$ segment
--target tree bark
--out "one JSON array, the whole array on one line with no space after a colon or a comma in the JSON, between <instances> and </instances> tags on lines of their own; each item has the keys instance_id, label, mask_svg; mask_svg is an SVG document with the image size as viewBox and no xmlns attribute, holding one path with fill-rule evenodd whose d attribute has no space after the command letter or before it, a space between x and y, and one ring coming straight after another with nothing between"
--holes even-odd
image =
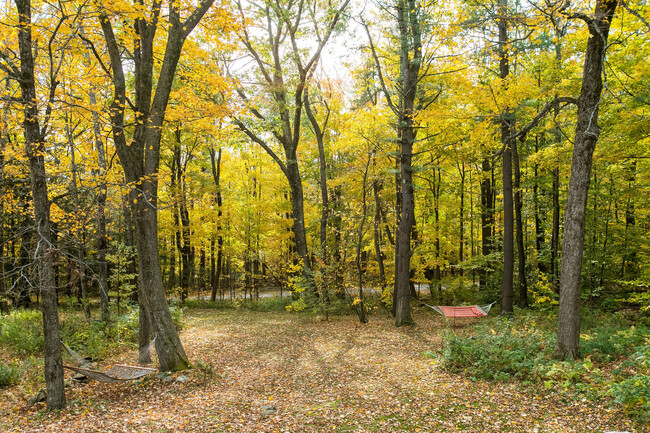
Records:
<instances>
[{"instance_id":1,"label":"tree bark","mask_svg":"<svg viewBox=\"0 0 650 433\"><path fill-rule=\"evenodd\" d=\"M220 184L222 151L220 147L217 155L213 147L210 150L211 165L213 180L215 185L216 193L215 199L217 208L217 249L216 266L214 263L214 258L212 261L215 268L211 284L211 302L215 302L217 293L220 291L220 287L223 264L223 238L221 221L222 219L222 209L223 201ZM214 244L211 249L214 250ZM213 258L214 256L214 252L212 252Z\"/></svg>"},{"instance_id":2,"label":"tree bark","mask_svg":"<svg viewBox=\"0 0 650 433\"><path fill-rule=\"evenodd\" d=\"M501 315L513 315L513 297L514 243L513 235L514 231L513 204L512 175L512 161L513 141L511 137L513 129L513 113L510 107L505 107L501 115L501 138L503 146L503 152L502 157L503 165L502 169L504 218L503 246L504 264L502 283L501 304ZM498 51L500 58L499 68L501 81L509 77L508 33L507 0L498 0L498 19L499 41Z\"/></svg>"},{"instance_id":3,"label":"tree bark","mask_svg":"<svg viewBox=\"0 0 650 433\"><path fill-rule=\"evenodd\" d=\"M557 340L553 356L559 359L575 359L579 354L580 322L580 298L585 216L593 154L600 132L598 125L598 111L603 85L602 74L609 30L618 2L614 0L597 0L593 17L584 17L587 23L590 35L588 39L583 71L583 77L579 101L570 179L565 214L564 235L560 276L560 293Z\"/></svg>"},{"instance_id":4,"label":"tree bark","mask_svg":"<svg viewBox=\"0 0 650 433\"><path fill-rule=\"evenodd\" d=\"M316 118L309 99L308 88L304 93L304 108L313 130L317 143L319 158L319 183L321 194L321 203L322 207L321 211L320 230L320 246L322 259L324 264L328 265L327 246L327 228L329 213L329 206L327 182L327 163L324 144L325 131L329 118L330 112L329 107L325 101L324 105L326 110L326 117L321 128Z\"/></svg>"},{"instance_id":5,"label":"tree bark","mask_svg":"<svg viewBox=\"0 0 650 433\"><path fill-rule=\"evenodd\" d=\"M203 0L183 23L180 18L179 3L173 2L169 3L168 18L169 22L165 52L154 92L153 93L154 40L161 8L155 2L148 17L138 18L133 23L136 35L134 51L135 111L135 126L132 142L128 144L124 132L124 112L126 105L126 84L120 47L114 34L111 22L105 11L101 12L99 18L110 58L113 75L114 97L111 109L114 142L128 184L134 186L129 197L134 204L136 243L139 261L139 283L143 290L140 302L144 304L148 321L156 338L156 347L161 369L165 371L186 369L190 365L174 324L165 298L158 247L157 195L161 137L165 113L176 69L185 40L212 4L214 0Z\"/></svg>"},{"instance_id":6,"label":"tree bark","mask_svg":"<svg viewBox=\"0 0 650 433\"><path fill-rule=\"evenodd\" d=\"M375 251L375 254L378 266L380 282L380 286L383 292L386 287L386 282L384 260L384 255L381 248L381 226L382 222L381 215L381 200L379 196L380 188L379 179L374 179L372 184L375 203L375 210L373 230L373 239Z\"/></svg>"},{"instance_id":7,"label":"tree bark","mask_svg":"<svg viewBox=\"0 0 650 433\"><path fill-rule=\"evenodd\" d=\"M553 170L552 201L553 215L551 241L551 280L555 289L559 292L559 237L560 215L559 190L560 179L559 176L559 168L555 167Z\"/></svg>"},{"instance_id":8,"label":"tree bark","mask_svg":"<svg viewBox=\"0 0 650 433\"><path fill-rule=\"evenodd\" d=\"M419 7L414 0L398 0L397 18L400 37L400 74L403 81L403 87L400 94L400 106L398 124L398 133L400 148L401 210L396 243L396 249L397 271L395 277L396 282L395 321L397 326L405 325L413 323L410 306L410 276L411 236L415 220L415 206L412 170L413 147L416 136L416 131L414 122L415 110L414 102L417 94L419 74L422 61L422 47L419 11Z\"/></svg>"},{"instance_id":9,"label":"tree bark","mask_svg":"<svg viewBox=\"0 0 650 433\"><path fill-rule=\"evenodd\" d=\"M539 198L539 167L537 161L534 164L534 176L533 193L535 229L535 236L537 256L537 262L538 268L541 273L547 273L547 266L544 253L545 237L544 228L542 224L542 207ZM536 135L535 140L535 152L539 151L538 138ZM542 146L545 142L544 134L542 132ZM545 215L543 220L546 220Z\"/></svg>"},{"instance_id":10,"label":"tree bark","mask_svg":"<svg viewBox=\"0 0 650 433\"><path fill-rule=\"evenodd\" d=\"M365 224L367 217L367 182L368 172L372 156L368 155L368 159L362 175L362 216L357 233L356 256L355 262L357 271L358 281L358 286L359 302L354 305L361 324L367 323L366 309L364 304L363 283L363 278L364 270L362 264L362 252L363 240L365 232Z\"/></svg>"},{"instance_id":11,"label":"tree bark","mask_svg":"<svg viewBox=\"0 0 650 433\"><path fill-rule=\"evenodd\" d=\"M484 257L489 257L494 250L494 244L492 234L492 229L494 225L494 212L493 199L494 195L492 177L492 166L489 157L484 157L481 164L482 178L480 183L481 201L480 211L481 213L481 252ZM487 284L487 277L490 270L486 269L480 272L479 279L479 284L483 289Z\"/></svg>"},{"instance_id":12,"label":"tree bark","mask_svg":"<svg viewBox=\"0 0 650 433\"><path fill-rule=\"evenodd\" d=\"M464 235L465 228L464 230L465 219L464 215L465 179L465 166L463 163L459 163L458 169L461 180L460 187L459 219L459 265L460 275L463 276L464 272L462 265L464 258L464 246L465 242Z\"/></svg>"},{"instance_id":13,"label":"tree bark","mask_svg":"<svg viewBox=\"0 0 650 433\"><path fill-rule=\"evenodd\" d=\"M98 281L100 300L101 321L108 324L110 317L109 313L108 282L108 263L106 257L108 246L108 238L106 232L106 213L105 213L107 198L107 183L106 179L107 169L106 154L103 142L101 138L101 126L99 122L99 116L96 111L92 111L92 115L94 139L100 171L99 176L101 180L99 186L96 202L97 222L97 239ZM95 91L89 92L89 102L94 106L96 102Z\"/></svg>"},{"instance_id":14,"label":"tree bark","mask_svg":"<svg viewBox=\"0 0 650 433\"><path fill-rule=\"evenodd\" d=\"M81 298L82 307L86 320L91 320L91 312L86 273L86 251L84 225L80 225L80 228L75 229L75 236L77 257L71 264L76 274L75 278ZM70 145L71 177L71 184L70 188L73 202L77 215L81 215L81 206L78 187L77 176L78 168L77 170L73 127L70 122L70 119L66 115L66 134L69 147Z\"/></svg>"},{"instance_id":15,"label":"tree bark","mask_svg":"<svg viewBox=\"0 0 650 433\"><path fill-rule=\"evenodd\" d=\"M523 308L528 307L528 291L526 273L526 259L524 241L522 206L521 178L519 156L516 140L513 140L513 156L514 178L514 199L516 226L516 240L518 256L518 282L519 290L518 307Z\"/></svg>"},{"instance_id":16,"label":"tree bark","mask_svg":"<svg viewBox=\"0 0 650 433\"><path fill-rule=\"evenodd\" d=\"M24 115L23 128L26 152L29 160L29 167L31 180L37 242L34 256L37 258L38 276L38 286L40 290L44 337L44 374L47 392L46 402L48 410L63 409L66 405L66 400L63 377L63 367L60 344L58 307L55 277L53 263L57 252L51 241L50 224L50 206L44 157L45 149L45 132L47 125L41 130L37 105L32 38L31 7L30 0L15 0L19 19L18 37L20 56L20 75L21 101L24 107ZM53 76L49 94L54 95L57 84Z\"/></svg>"}]
</instances>

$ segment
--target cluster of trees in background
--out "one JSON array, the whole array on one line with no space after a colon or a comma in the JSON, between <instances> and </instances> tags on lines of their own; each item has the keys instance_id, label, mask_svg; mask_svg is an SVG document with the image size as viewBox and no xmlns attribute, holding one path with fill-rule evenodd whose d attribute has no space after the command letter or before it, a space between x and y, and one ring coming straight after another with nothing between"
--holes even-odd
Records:
<instances>
[{"instance_id":1,"label":"cluster of trees in background","mask_svg":"<svg viewBox=\"0 0 650 433\"><path fill-rule=\"evenodd\" d=\"M365 318L363 287L380 287L399 324L409 323L413 282L428 282L432 293L444 299L443 287L462 286L486 301L501 300L501 312L512 313L514 305L560 302L557 356L573 358L578 352L580 295L595 296L614 285L647 284L650 277L649 239L650 227L650 124L649 11L645 2L602 0L587 2L516 0L433 2L402 0L363 5L345 1L269 0L262 2L104 2L14 0L1 10L0 71L0 304L4 310L39 300L43 308L48 408L65 405L58 334L57 296L77 297L90 318L90 298L101 298L101 320L110 321L110 300L139 299L141 345L154 335L162 369L181 369L189 365L166 305L165 294L187 299L192 290L208 292L212 300L240 295L253 297L265 289L294 290L315 302L351 292L362 322Z\"/></svg>"}]
</instances>

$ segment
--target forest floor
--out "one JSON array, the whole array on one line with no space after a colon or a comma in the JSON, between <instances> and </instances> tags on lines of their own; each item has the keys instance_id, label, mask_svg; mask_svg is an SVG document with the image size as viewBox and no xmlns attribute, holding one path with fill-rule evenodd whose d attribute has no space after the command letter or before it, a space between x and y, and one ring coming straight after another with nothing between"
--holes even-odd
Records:
<instances>
[{"instance_id":1,"label":"forest floor","mask_svg":"<svg viewBox=\"0 0 650 433\"><path fill-rule=\"evenodd\" d=\"M197 368L165 378L151 376L139 381L110 385L94 382L83 384L71 382L67 389L68 407L61 412L47 413L42 403L28 407L19 387L0 390L0 431L13 432L335 432L599 432L614 431L641 432L625 415L606 401L593 403L545 392L542 386L477 382L443 372L435 359L423 356L423 352L441 350L441 334L450 324L428 312L415 312L416 327L395 328L388 317L376 315L365 325L360 325L354 316L334 317L326 322L312 316L290 313L270 313L235 310L187 310L181 337L189 357ZM121 354L100 364L100 370L116 363L133 363L138 354L134 351ZM472 322L456 323L455 332L471 332Z\"/></svg>"}]
</instances>

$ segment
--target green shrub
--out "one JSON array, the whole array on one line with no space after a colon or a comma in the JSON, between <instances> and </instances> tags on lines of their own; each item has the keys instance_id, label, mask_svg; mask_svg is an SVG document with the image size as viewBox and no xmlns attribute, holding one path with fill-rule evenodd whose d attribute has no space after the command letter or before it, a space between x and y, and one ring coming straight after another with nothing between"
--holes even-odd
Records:
<instances>
[{"instance_id":1,"label":"green shrub","mask_svg":"<svg viewBox=\"0 0 650 433\"><path fill-rule=\"evenodd\" d=\"M611 386L611 393L617 403L622 404L627 411L633 413L646 422L650 421L650 344L646 344L645 346L639 347L626 363L626 367L635 373L633 376L616 383Z\"/></svg>"},{"instance_id":2,"label":"green shrub","mask_svg":"<svg viewBox=\"0 0 650 433\"><path fill-rule=\"evenodd\" d=\"M606 325L593 328L587 334L582 334L581 345L581 352L599 362L607 362L615 360L622 356L626 356L633 352L635 347L643 344L645 340L645 336L650 335L650 330L644 326L633 326L624 328Z\"/></svg>"},{"instance_id":3,"label":"green shrub","mask_svg":"<svg viewBox=\"0 0 650 433\"><path fill-rule=\"evenodd\" d=\"M470 338L459 336L451 332L444 335L444 349L442 357L443 367L453 373L463 373L474 379L497 380L505 380L512 377L526 382L540 382L546 372L540 366L549 356L554 343L552 337L536 330L528 329L526 325L520 330L503 323L496 322L498 331L485 325L480 327L476 335Z\"/></svg>"},{"instance_id":4,"label":"green shrub","mask_svg":"<svg viewBox=\"0 0 650 433\"><path fill-rule=\"evenodd\" d=\"M0 361L0 388L8 387L14 385L19 381L20 377L20 372L18 367L14 363L6 364Z\"/></svg>"},{"instance_id":5,"label":"green shrub","mask_svg":"<svg viewBox=\"0 0 650 433\"><path fill-rule=\"evenodd\" d=\"M181 306L175 305L170 305L169 310L176 328L179 332L182 330L183 326L182 322L183 314L183 309ZM136 311L136 319L139 317ZM136 326L136 330L138 329Z\"/></svg>"},{"instance_id":6,"label":"green shrub","mask_svg":"<svg viewBox=\"0 0 650 433\"><path fill-rule=\"evenodd\" d=\"M0 316L0 346L11 351L17 356L23 356L36 355L42 353L43 347L42 318L41 312L37 310L21 309L12 311L11 314Z\"/></svg>"},{"instance_id":7,"label":"green shrub","mask_svg":"<svg viewBox=\"0 0 650 433\"><path fill-rule=\"evenodd\" d=\"M475 380L519 380L526 383L542 384L547 389L568 393L592 400L599 399L608 394L641 422L650 422L650 350L649 329L643 325L630 326L626 317L620 314L603 315L592 311L585 314L580 346L583 360L560 362L552 359L557 324L531 316L518 317L511 321L491 320L475 327L475 335L468 337L449 332L443 336L444 344L441 360L443 368L454 373L462 373ZM621 361L618 368L612 370L611 361ZM425 352L425 356L431 356L431 352Z\"/></svg>"}]
</instances>

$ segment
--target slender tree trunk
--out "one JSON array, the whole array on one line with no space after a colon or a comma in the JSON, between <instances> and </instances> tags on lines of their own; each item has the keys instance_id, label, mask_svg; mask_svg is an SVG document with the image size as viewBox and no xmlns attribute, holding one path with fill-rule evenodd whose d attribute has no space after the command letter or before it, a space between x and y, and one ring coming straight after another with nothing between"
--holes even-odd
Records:
<instances>
[{"instance_id":1,"label":"slender tree trunk","mask_svg":"<svg viewBox=\"0 0 650 433\"><path fill-rule=\"evenodd\" d=\"M217 219L217 260L215 274L212 283L211 301L216 302L216 295L220 290L221 279L223 264L223 244L222 223L221 223L223 214L222 207L222 196L220 182L222 151L220 147L217 155L212 147L210 151L212 173L216 191Z\"/></svg>"},{"instance_id":2,"label":"slender tree trunk","mask_svg":"<svg viewBox=\"0 0 650 433\"><path fill-rule=\"evenodd\" d=\"M364 272L362 264L362 249L365 230L365 224L367 217L367 183L368 171L371 160L371 158L369 157L364 170L362 180L362 216L357 233L356 257L355 262L357 270L358 280L358 293L359 295L358 302L354 305L361 323L367 323L366 310L364 302L363 285L363 274Z\"/></svg>"},{"instance_id":3,"label":"slender tree trunk","mask_svg":"<svg viewBox=\"0 0 650 433\"><path fill-rule=\"evenodd\" d=\"M9 305L8 301L9 297L7 281L5 254L5 245L9 242L6 238L5 225L5 205L4 201L0 201L0 314L9 314ZM9 108L5 106L4 114L4 118L0 120L0 197L4 196L5 190L5 151L8 141L5 119Z\"/></svg>"},{"instance_id":4,"label":"slender tree trunk","mask_svg":"<svg viewBox=\"0 0 650 433\"><path fill-rule=\"evenodd\" d=\"M623 253L620 278L624 280L638 277L637 248L628 248L629 239L634 236L634 229L636 224L634 195L636 190L635 188L637 164L636 161L632 161L631 165L625 169L628 173L628 196L626 204L625 217L624 254Z\"/></svg>"},{"instance_id":5,"label":"slender tree trunk","mask_svg":"<svg viewBox=\"0 0 650 433\"><path fill-rule=\"evenodd\" d=\"M465 242L464 235L464 225L465 221L464 212L465 182L465 166L461 163L459 166L459 172L461 180L460 189L459 219L459 265L460 275L463 276L464 272L462 265L464 258L464 246Z\"/></svg>"},{"instance_id":6,"label":"slender tree trunk","mask_svg":"<svg viewBox=\"0 0 650 433\"><path fill-rule=\"evenodd\" d=\"M173 289L177 286L176 275L176 246L177 232L176 232L170 236L169 241L170 248L169 249L169 256L168 279L168 289Z\"/></svg>"},{"instance_id":7,"label":"slender tree trunk","mask_svg":"<svg viewBox=\"0 0 650 433\"><path fill-rule=\"evenodd\" d=\"M375 201L375 210L373 232L373 236L376 260L378 265L381 289L384 291L386 287L386 282L384 262L384 255L381 248L381 200L379 196L380 188L379 181L375 178L373 181L373 193Z\"/></svg>"},{"instance_id":8,"label":"slender tree trunk","mask_svg":"<svg viewBox=\"0 0 650 433\"><path fill-rule=\"evenodd\" d=\"M107 185L106 177L107 169L106 155L104 145L101 136L101 126L99 122L99 117L97 111L92 111L94 141L98 159L98 164L100 169L99 176L101 180L96 200L97 224L97 240L98 280L100 300L101 319L104 323L108 323L110 319L109 313L108 282L108 265L106 257L108 246L108 239L106 231L106 219ZM94 91L89 92L89 98L91 105L95 105L96 99Z\"/></svg>"},{"instance_id":9,"label":"slender tree trunk","mask_svg":"<svg viewBox=\"0 0 650 433\"><path fill-rule=\"evenodd\" d=\"M71 265L77 274L73 280L78 284L78 292L80 295L84 315L87 320L91 319L91 310L87 287L86 268L86 256L85 235L83 227L75 229L76 251L77 253L75 263ZM77 170L73 128L69 120L66 115L66 132L68 144L70 147L71 173L71 184L70 188L73 202L77 215L82 215L79 195L77 177Z\"/></svg>"},{"instance_id":10,"label":"slender tree trunk","mask_svg":"<svg viewBox=\"0 0 650 433\"><path fill-rule=\"evenodd\" d=\"M510 137L513 131L514 113L510 107L505 107L501 115L501 138L503 146L503 152L502 156L503 166L502 170L503 190L504 221L503 244L504 265L502 282L501 305L501 315L512 315L514 293L513 288L514 254L514 230L512 176L512 163L513 141ZM498 0L498 21L499 39L498 48L500 60L499 67L501 80L505 80L510 73L508 46L509 42L508 31L508 7L507 0Z\"/></svg>"},{"instance_id":11,"label":"slender tree trunk","mask_svg":"<svg viewBox=\"0 0 650 433\"><path fill-rule=\"evenodd\" d=\"M560 295L557 339L554 356L559 359L575 359L579 354L580 322L580 298L585 216L593 154L599 135L598 112L603 84L602 76L604 59L611 22L618 3L616 0L597 0L593 17L588 20L589 35L584 63L582 86L578 104L578 110L570 181L565 212L564 236L560 280Z\"/></svg>"},{"instance_id":12,"label":"slender tree trunk","mask_svg":"<svg viewBox=\"0 0 650 433\"><path fill-rule=\"evenodd\" d=\"M480 183L481 197L481 241L481 252L484 257L489 257L494 250L494 246L492 234L492 230L494 225L493 189L494 185L492 181L492 165L489 157L484 157L481 165L482 179ZM487 277L490 270L486 269L479 274L479 284L483 289L487 284Z\"/></svg>"},{"instance_id":13,"label":"slender tree trunk","mask_svg":"<svg viewBox=\"0 0 650 433\"><path fill-rule=\"evenodd\" d=\"M545 255L543 252L545 241L544 227L542 225L542 208L539 197L539 167L537 161L534 164L534 176L535 178L533 186L533 197L535 216L534 214L535 224L535 236L537 256L537 262L538 268L541 273L547 273L547 265L545 261ZM538 139L536 135L535 140L535 152L539 151ZM544 133L542 133L542 146L545 142Z\"/></svg>"},{"instance_id":14,"label":"slender tree trunk","mask_svg":"<svg viewBox=\"0 0 650 433\"><path fill-rule=\"evenodd\" d=\"M321 194L321 203L322 207L321 211L320 230L320 247L322 259L325 265L328 265L327 250L327 228L329 212L329 206L327 180L327 163L324 144L325 128L327 127L330 111L327 103L324 104L327 111L327 115L321 128L314 114L309 97L308 88L304 93L304 108L313 130L317 143L319 158L319 183Z\"/></svg>"},{"instance_id":15,"label":"slender tree trunk","mask_svg":"<svg viewBox=\"0 0 650 433\"><path fill-rule=\"evenodd\" d=\"M37 259L38 275L38 286L40 290L44 337L44 374L47 392L46 402L48 410L62 409L66 406L63 367L60 344L58 307L55 277L53 265L57 248L51 243L50 222L50 206L48 195L47 175L45 169L45 134L40 128L36 92L32 36L31 7L30 0L15 0L19 18L18 37L20 56L20 76L21 100L24 107L23 129L25 141L25 148L29 161L36 232L36 250L34 255ZM53 81L49 94L54 94L57 82Z\"/></svg>"},{"instance_id":16,"label":"slender tree trunk","mask_svg":"<svg viewBox=\"0 0 650 433\"><path fill-rule=\"evenodd\" d=\"M287 154L287 171L286 175L290 187L291 193L292 216L293 222L293 230L296 252L302 263L305 270L310 268L305 227L304 216L304 201L302 179L299 169L296 152L294 151Z\"/></svg>"},{"instance_id":17,"label":"slender tree trunk","mask_svg":"<svg viewBox=\"0 0 650 433\"><path fill-rule=\"evenodd\" d=\"M513 156L514 178L514 201L516 216L516 240L518 255L518 280L519 290L518 307L523 308L528 307L528 291L526 275L526 259L524 241L524 233L523 226L521 180L520 166L518 150L516 140L513 140Z\"/></svg>"},{"instance_id":18,"label":"slender tree trunk","mask_svg":"<svg viewBox=\"0 0 650 433\"><path fill-rule=\"evenodd\" d=\"M553 208L552 235L551 242L551 280L555 289L559 292L559 234L560 218L559 185L560 181L559 174L559 168L555 167L553 170L552 202Z\"/></svg>"},{"instance_id":19,"label":"slender tree trunk","mask_svg":"<svg viewBox=\"0 0 650 433\"><path fill-rule=\"evenodd\" d=\"M337 185L332 188L331 206L332 214L331 218L333 234L334 234L333 257L336 263L335 282L335 290L338 298L343 299L345 298L345 293L343 283L343 270L342 239L342 193L342 189L340 185Z\"/></svg>"},{"instance_id":20,"label":"slender tree trunk","mask_svg":"<svg viewBox=\"0 0 650 433\"><path fill-rule=\"evenodd\" d=\"M122 51L115 36L110 19L103 10L98 14L111 64L114 94L110 112L115 145L127 182L134 187L130 195L135 211L136 241L139 263L139 283L143 290L140 302L144 304L148 321L156 338L156 348L162 371L187 369L190 365L174 324L165 298L158 247L157 197L161 137L165 114L176 69L185 40L212 4L214 0L202 0L184 22L180 18L180 3L170 2L167 14L169 23L163 60L153 92L154 41L161 7L153 7L147 18L136 18L133 23L136 35L133 52L134 67L135 103L133 140L128 144L125 134L126 81L123 68Z\"/></svg>"},{"instance_id":21,"label":"slender tree trunk","mask_svg":"<svg viewBox=\"0 0 650 433\"><path fill-rule=\"evenodd\" d=\"M560 176L559 167L556 166L553 170L552 201L553 215L551 239L551 281L555 290L559 293L559 247L560 225ZM556 67L561 68L562 62L562 47L561 42L563 37L566 32L566 26L560 26L557 22L555 25L555 57ZM554 129L554 142L559 145L562 141L562 131L557 123ZM554 117L556 120L560 112L559 104L554 111ZM556 93L555 98L559 97Z\"/></svg>"},{"instance_id":22,"label":"slender tree trunk","mask_svg":"<svg viewBox=\"0 0 650 433\"><path fill-rule=\"evenodd\" d=\"M403 81L403 89L400 97L399 126L401 199L401 216L399 221L396 248L397 271L395 277L396 283L395 320L397 326L413 323L410 306L410 277L411 237L415 220L415 203L412 172L413 145L416 137L416 131L414 122L415 110L414 102L416 97L422 56L421 33L419 19L419 7L414 0L398 0L398 8L397 15L400 38L400 74Z\"/></svg>"}]
</instances>

